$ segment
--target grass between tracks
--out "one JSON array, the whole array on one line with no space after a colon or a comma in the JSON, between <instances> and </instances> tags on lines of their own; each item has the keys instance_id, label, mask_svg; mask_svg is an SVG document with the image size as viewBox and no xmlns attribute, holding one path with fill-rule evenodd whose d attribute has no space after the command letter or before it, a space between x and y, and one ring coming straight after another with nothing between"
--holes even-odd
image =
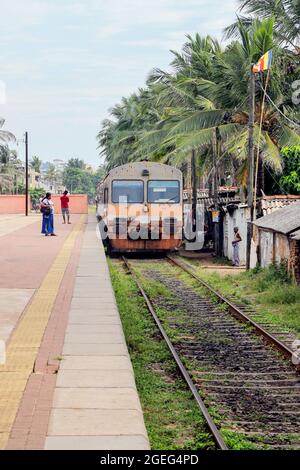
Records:
<instances>
[{"instance_id":1,"label":"grass between tracks","mask_svg":"<svg viewBox=\"0 0 300 470\"><path fill-rule=\"evenodd\" d=\"M163 450L186 449L184 450L216 449L212 439L205 426L203 417L185 383L181 377L176 365L167 347L161 338L156 326L149 313L133 279L124 272L120 264L109 262L113 285L134 370L136 382L142 405L146 425L152 449ZM181 339L182 331L173 328L169 324L169 320L176 318L177 328L183 320L182 312L171 306L175 295L159 282L143 277L143 266L135 266L135 271L151 300L162 296L167 302L169 308L156 308L156 312L163 323L167 333L174 344ZM240 433L225 429L221 432L229 448L233 450L255 449L257 447ZM223 418L215 407L209 404L209 400L203 397L216 424L220 426ZM183 363L192 375L195 368L193 361L189 359L181 358ZM190 279L185 273L179 272L179 277L189 285ZM164 266L156 263L152 267L163 272ZM151 264L147 263L147 268L151 269Z\"/></svg>"},{"instance_id":2,"label":"grass between tracks","mask_svg":"<svg viewBox=\"0 0 300 470\"><path fill-rule=\"evenodd\" d=\"M262 314L266 320L274 324L291 330L300 338L300 287L294 284L287 274L286 269L284 265L273 265L265 269L256 269L233 276L230 275L222 276L217 273L208 272L200 266L194 259L191 263L196 267L197 274L204 280L225 296L234 296L237 301L255 306L257 313Z\"/></svg>"},{"instance_id":3,"label":"grass between tracks","mask_svg":"<svg viewBox=\"0 0 300 470\"><path fill-rule=\"evenodd\" d=\"M135 374L136 382L143 410L145 422L149 437L151 448L157 450L181 450L214 449L214 444L204 425L204 420L191 394L183 380L180 376L175 363L165 343L161 338L156 326L145 306L144 301L140 295L133 279L124 272L121 265L109 261L112 281L121 317L125 335Z\"/></svg>"},{"instance_id":4,"label":"grass between tracks","mask_svg":"<svg viewBox=\"0 0 300 470\"><path fill-rule=\"evenodd\" d=\"M134 265L134 271L147 294L152 302L163 298L163 307L155 305L155 310L164 327L167 334L174 345L179 344L183 341L190 339L186 334L185 329L186 320L184 311L177 308L176 292L171 291L164 285L153 277L152 273L156 272L163 276L167 275L171 277L175 277L188 287L192 287L197 293L203 296L207 295L206 289L202 287L186 273L167 263L147 262L145 265L138 263ZM212 418L219 429L229 449L234 450L256 450L257 447L244 433L224 428L222 423L227 416L227 411L222 405L216 406L211 401L209 396L202 390L200 394L206 405ZM201 368L199 362L187 357L181 356L181 360L191 376L193 380L197 379L197 373L207 371ZM218 304L215 298L217 309L223 310L224 306ZM202 333L198 332L199 341ZM267 447L262 444L261 448L266 449ZM210 300L214 301L213 296Z\"/></svg>"}]
</instances>

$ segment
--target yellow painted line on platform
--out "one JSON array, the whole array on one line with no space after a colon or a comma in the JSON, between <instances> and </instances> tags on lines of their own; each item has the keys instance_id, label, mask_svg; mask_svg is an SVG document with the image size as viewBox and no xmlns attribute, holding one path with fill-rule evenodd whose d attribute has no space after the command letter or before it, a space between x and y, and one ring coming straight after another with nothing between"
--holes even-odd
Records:
<instances>
[{"instance_id":1,"label":"yellow painted line on platform","mask_svg":"<svg viewBox=\"0 0 300 470\"><path fill-rule=\"evenodd\" d=\"M26 309L17 327L13 333L8 345L5 365L0 365L0 449L4 449L7 443L10 431L14 421L29 377L33 370L35 362L55 301L77 237L82 228L86 216L82 215L67 238L55 260L29 305Z\"/></svg>"}]
</instances>

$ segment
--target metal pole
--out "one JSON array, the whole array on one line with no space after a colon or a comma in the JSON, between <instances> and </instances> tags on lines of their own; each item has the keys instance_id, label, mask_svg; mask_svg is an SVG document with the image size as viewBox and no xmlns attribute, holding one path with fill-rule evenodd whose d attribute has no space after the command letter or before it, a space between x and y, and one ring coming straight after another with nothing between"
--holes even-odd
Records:
<instances>
[{"instance_id":1,"label":"metal pole","mask_svg":"<svg viewBox=\"0 0 300 470\"><path fill-rule=\"evenodd\" d=\"M255 112L255 75L252 70L254 65L251 65L250 73L249 100L249 119L248 150L248 194L247 199L248 205L251 210L251 219L252 221L253 201L254 165L254 134Z\"/></svg>"},{"instance_id":2,"label":"metal pole","mask_svg":"<svg viewBox=\"0 0 300 470\"><path fill-rule=\"evenodd\" d=\"M25 135L25 199L25 216L28 216L28 188L28 164L28 133L26 130Z\"/></svg>"},{"instance_id":3,"label":"metal pole","mask_svg":"<svg viewBox=\"0 0 300 470\"><path fill-rule=\"evenodd\" d=\"M253 195L254 173L254 134L255 112L255 75L253 72L253 63L250 69L249 92L249 109L248 142L248 177L247 196L247 200L248 206L250 210L250 219L247 224L247 269L250 269L251 243L253 230L252 224L253 218Z\"/></svg>"},{"instance_id":4,"label":"metal pole","mask_svg":"<svg viewBox=\"0 0 300 470\"><path fill-rule=\"evenodd\" d=\"M213 196L214 206L215 210L218 210L218 174L217 167L218 147L218 141L217 128L215 128L213 134Z\"/></svg>"},{"instance_id":5,"label":"metal pole","mask_svg":"<svg viewBox=\"0 0 300 470\"><path fill-rule=\"evenodd\" d=\"M254 192L254 217L253 217L256 221L256 217L257 209L256 207L257 203L257 199L258 171L259 166L260 148L260 142L262 133L262 129L264 116L264 112L266 99L266 95L269 79L270 74L270 70L268 70L265 85L261 109L260 123L258 141L257 149L256 166L255 171Z\"/></svg>"},{"instance_id":6,"label":"metal pole","mask_svg":"<svg viewBox=\"0 0 300 470\"><path fill-rule=\"evenodd\" d=\"M219 210L218 186L218 178L217 161L219 154L219 147L218 130L216 127L213 132L213 144L212 148L213 156L213 193L214 209L217 213ZM213 224L214 230L214 247L216 256L220 256L219 241L219 222L215 221Z\"/></svg>"},{"instance_id":7,"label":"metal pole","mask_svg":"<svg viewBox=\"0 0 300 470\"><path fill-rule=\"evenodd\" d=\"M196 152L193 148L192 153L191 165L192 185L192 208L193 228L193 232L195 232L196 228L197 207L197 178L196 157Z\"/></svg>"}]
</instances>

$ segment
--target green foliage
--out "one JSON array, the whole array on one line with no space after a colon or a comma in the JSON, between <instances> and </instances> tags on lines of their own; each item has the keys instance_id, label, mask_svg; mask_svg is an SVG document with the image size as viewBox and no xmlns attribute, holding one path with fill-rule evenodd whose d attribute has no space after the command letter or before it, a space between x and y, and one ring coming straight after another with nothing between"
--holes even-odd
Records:
<instances>
[{"instance_id":1,"label":"green foliage","mask_svg":"<svg viewBox=\"0 0 300 470\"><path fill-rule=\"evenodd\" d=\"M266 180L268 192L270 194L285 194L300 195L300 146L294 146L290 147L286 147L281 150L281 155L283 170L281 175L276 174L274 171L270 171L268 175Z\"/></svg>"},{"instance_id":2,"label":"green foliage","mask_svg":"<svg viewBox=\"0 0 300 470\"><path fill-rule=\"evenodd\" d=\"M74 168L84 170L86 166L84 161L80 159L76 158L71 158L67 163L66 169L67 168L73 169Z\"/></svg>"},{"instance_id":3,"label":"green foliage","mask_svg":"<svg viewBox=\"0 0 300 470\"><path fill-rule=\"evenodd\" d=\"M11 141L15 141L16 140L14 135L10 132L2 129L3 125L4 126L5 121L6 120L0 117L0 143L4 143L5 144Z\"/></svg>"},{"instance_id":4,"label":"green foliage","mask_svg":"<svg viewBox=\"0 0 300 470\"><path fill-rule=\"evenodd\" d=\"M276 36L281 43L296 47L300 31L300 4L298 0L239 0L240 7L241 11L249 16L242 17L242 20L245 25L249 24L253 15L263 18L273 15L275 22L275 32ZM226 29L227 36L232 37L236 31L237 23L235 23Z\"/></svg>"},{"instance_id":5,"label":"green foliage","mask_svg":"<svg viewBox=\"0 0 300 470\"><path fill-rule=\"evenodd\" d=\"M282 154L284 165L284 170L279 182L280 187L284 189L284 191L290 194L300 194L300 146L283 149Z\"/></svg>"},{"instance_id":6,"label":"green foliage","mask_svg":"<svg viewBox=\"0 0 300 470\"><path fill-rule=\"evenodd\" d=\"M299 131L287 123L282 114L299 121L299 110L291 101L291 85L298 77L300 69L299 55L283 46L277 34L280 28L277 9L273 16L269 14L260 14L258 18L239 18L237 22L231 29L235 39L223 49L220 44L209 36L203 38L197 33L194 38L188 35L181 52L172 52L174 56L169 73L156 69L151 73L145 87L127 98L123 98L120 104L114 107L111 112L113 119L104 121L98 136L99 147L106 160L107 169L132 161L140 160L145 158L180 166L190 158L192 150L196 153L201 174L210 175L213 163L213 141L215 132L219 132L218 164L220 168L219 172L225 174L227 165L229 171L242 186L247 182L249 77L250 65L258 60L266 51L273 49L273 62L269 82L268 92L276 106L267 101L262 122L262 134L259 141L259 127L261 116L261 107L257 105L255 115L254 142L264 165L278 174L282 171L281 149L287 146L300 145ZM266 74L257 78L256 97L257 104L262 101L262 88L265 83ZM296 178L294 173L289 178Z\"/></svg>"},{"instance_id":7,"label":"green foliage","mask_svg":"<svg viewBox=\"0 0 300 470\"><path fill-rule=\"evenodd\" d=\"M15 193L17 194L24 195L26 193L26 189L25 184L21 182L17 182L15 189Z\"/></svg>"},{"instance_id":8,"label":"green foliage","mask_svg":"<svg viewBox=\"0 0 300 470\"><path fill-rule=\"evenodd\" d=\"M97 184L102 180L105 174L105 170L102 166L98 168L95 173L91 168L87 167L83 160L77 159L70 159L67 164L64 170L62 175L63 181L64 186L72 193L83 194L87 194L91 198L95 196Z\"/></svg>"},{"instance_id":9,"label":"green foliage","mask_svg":"<svg viewBox=\"0 0 300 470\"><path fill-rule=\"evenodd\" d=\"M279 325L283 328L291 328L295 333L300 335L300 318L299 314L300 294L300 287L293 282L287 271L287 262L278 264L274 264L266 268L258 267L252 270L234 276L228 275L224 277L217 273L212 273L200 268L196 269L199 276L224 295L233 297L240 303L250 305L252 304L257 312L262 315L265 321ZM261 318L257 320L261 321Z\"/></svg>"},{"instance_id":10,"label":"green foliage","mask_svg":"<svg viewBox=\"0 0 300 470\"><path fill-rule=\"evenodd\" d=\"M40 173L40 172L42 161L38 156L33 156L30 162L30 165L32 169L34 169L35 172Z\"/></svg>"},{"instance_id":11,"label":"green foliage","mask_svg":"<svg viewBox=\"0 0 300 470\"><path fill-rule=\"evenodd\" d=\"M36 188L30 188L29 190L29 194L31 198L31 200L39 201L40 198L45 194L45 190L44 189Z\"/></svg>"},{"instance_id":12,"label":"green foliage","mask_svg":"<svg viewBox=\"0 0 300 470\"><path fill-rule=\"evenodd\" d=\"M288 269L288 265L287 261L282 261L279 263L274 263L264 270L265 281L269 282L278 281L284 283L290 283L291 281L290 274L289 276Z\"/></svg>"},{"instance_id":13,"label":"green foliage","mask_svg":"<svg viewBox=\"0 0 300 470\"><path fill-rule=\"evenodd\" d=\"M0 193L9 194L23 193L24 189L20 180L23 180L24 172L22 161L18 157L16 150L11 150L7 144L5 145L0 145ZM0 128L1 126L1 118L0 120ZM0 140L1 142L1 135Z\"/></svg>"},{"instance_id":14,"label":"green foliage","mask_svg":"<svg viewBox=\"0 0 300 470\"><path fill-rule=\"evenodd\" d=\"M10 155L9 147L7 146L2 146L4 145L0 146L0 165L3 166L8 164L9 163Z\"/></svg>"}]
</instances>

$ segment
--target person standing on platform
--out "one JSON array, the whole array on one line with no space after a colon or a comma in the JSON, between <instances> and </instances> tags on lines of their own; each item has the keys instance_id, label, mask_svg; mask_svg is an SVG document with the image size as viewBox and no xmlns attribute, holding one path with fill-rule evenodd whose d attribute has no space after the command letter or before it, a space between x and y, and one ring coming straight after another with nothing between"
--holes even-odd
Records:
<instances>
[{"instance_id":1,"label":"person standing on platform","mask_svg":"<svg viewBox=\"0 0 300 470\"><path fill-rule=\"evenodd\" d=\"M57 236L54 232L54 205L52 200L51 193L47 192L45 197L41 200L41 211L43 215L42 224L42 233L46 236Z\"/></svg>"},{"instance_id":2,"label":"person standing on platform","mask_svg":"<svg viewBox=\"0 0 300 470\"><path fill-rule=\"evenodd\" d=\"M71 224L70 219L69 203L68 190L64 191L63 196L62 195L60 199L61 201L61 209L63 218L63 222L65 225L66 221L66 216L68 224Z\"/></svg>"},{"instance_id":3,"label":"person standing on platform","mask_svg":"<svg viewBox=\"0 0 300 470\"><path fill-rule=\"evenodd\" d=\"M239 232L239 228L235 226L234 231L234 239L232 243L233 247L233 266L238 267L240 266L240 260L239 249L239 245L242 240L242 238Z\"/></svg>"}]
</instances>

